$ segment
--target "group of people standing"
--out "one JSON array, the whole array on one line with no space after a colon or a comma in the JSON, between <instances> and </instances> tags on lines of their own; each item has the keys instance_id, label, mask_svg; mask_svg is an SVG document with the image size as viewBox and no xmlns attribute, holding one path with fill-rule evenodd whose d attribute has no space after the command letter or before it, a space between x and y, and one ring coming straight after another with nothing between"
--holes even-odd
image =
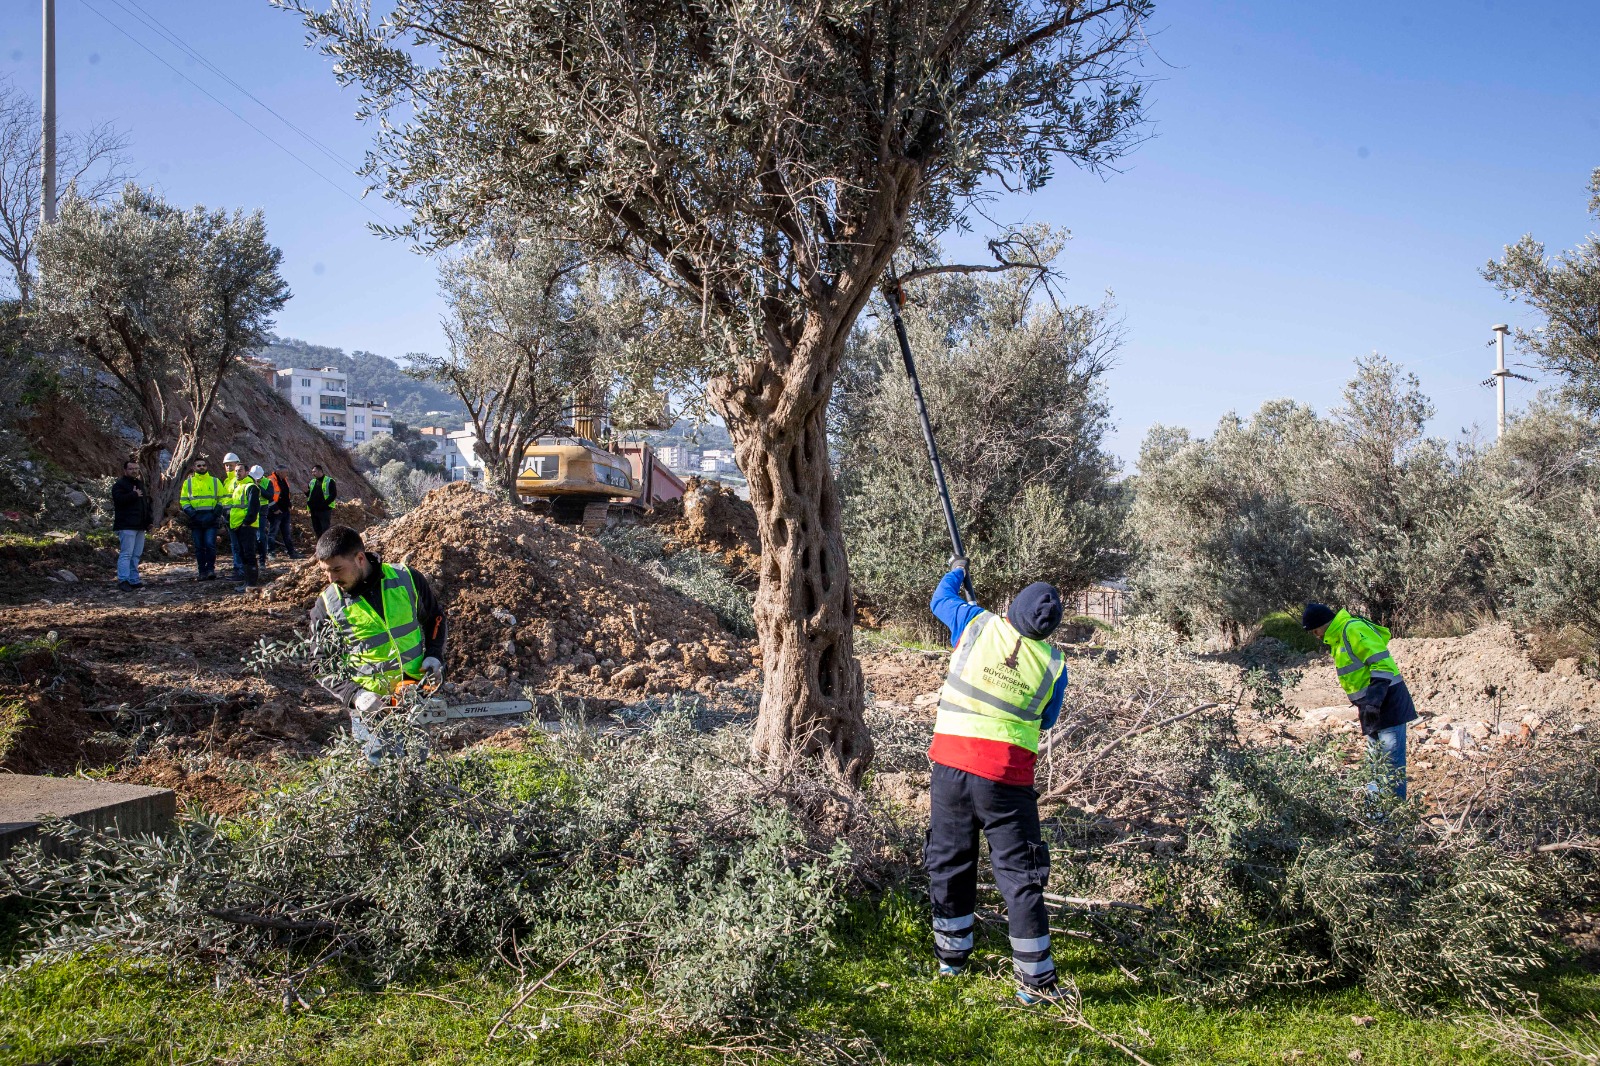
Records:
<instances>
[{"instance_id":1,"label":"group of people standing","mask_svg":"<svg viewBox=\"0 0 1600 1066\"><path fill-rule=\"evenodd\" d=\"M292 525L293 495L288 476L277 468L269 472L257 464L247 469L237 453L228 452L223 459L224 478L217 478L205 457L195 459L180 488L179 507L191 534L197 581L215 581L218 535L225 530L231 548L233 577L246 588L262 584L261 571L274 550L291 559L296 558ZM139 569L145 538L155 519L150 495L141 479L139 463L130 459L112 488L114 527L120 542L117 576L119 590L133 591L142 587ZM331 511L338 497L336 483L320 464L313 464L305 498L314 535L319 536L331 526Z\"/></svg>"}]
</instances>

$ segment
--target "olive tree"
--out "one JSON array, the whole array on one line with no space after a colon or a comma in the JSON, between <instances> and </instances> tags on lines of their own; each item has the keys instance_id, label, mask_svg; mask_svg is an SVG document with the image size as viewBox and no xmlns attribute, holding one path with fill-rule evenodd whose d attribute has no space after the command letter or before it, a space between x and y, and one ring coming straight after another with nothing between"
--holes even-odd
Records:
<instances>
[{"instance_id":1,"label":"olive tree","mask_svg":"<svg viewBox=\"0 0 1600 1066\"><path fill-rule=\"evenodd\" d=\"M267 343L274 315L291 296L278 271L282 253L268 242L262 214L176 208L130 183L117 200L101 206L79 197L68 197L55 224L42 228L38 238L39 276L34 317L42 340L111 384L141 436L135 449L158 516L171 504L211 416L224 378L237 364L239 357Z\"/></svg>"},{"instance_id":2,"label":"olive tree","mask_svg":"<svg viewBox=\"0 0 1600 1066\"><path fill-rule=\"evenodd\" d=\"M1068 597L1100 578L1120 576L1126 563L1121 549L1124 500L1113 481L1118 464L1102 447L1111 420L1102 380L1115 350L1117 331L1108 309L1061 304L1036 290L1037 275L1019 272L997 278L939 275L909 284L904 317L972 571L985 599L1004 599L1032 580L1049 580ZM949 545L897 340L886 314L879 314L850 347L834 399L833 427L852 570L873 605L904 621L925 621L929 591L944 571Z\"/></svg>"},{"instance_id":3,"label":"olive tree","mask_svg":"<svg viewBox=\"0 0 1600 1066\"><path fill-rule=\"evenodd\" d=\"M1506 296L1529 304L1543 324L1533 329L1516 329L1515 342L1535 356L1541 364L1564 379L1573 398L1592 411L1600 410L1600 233L1591 233L1574 249L1554 257L1547 256L1544 244L1529 234L1505 248L1502 258L1488 262L1481 274ZM1600 220L1600 167L1591 174L1589 211Z\"/></svg>"},{"instance_id":4,"label":"olive tree","mask_svg":"<svg viewBox=\"0 0 1600 1066\"><path fill-rule=\"evenodd\" d=\"M1139 124L1142 94L1133 70L1151 0L858 0L848 4L755 0L666 5L620 0L397 0L380 19L360 0L275 0L299 12L345 82L363 89L362 116L383 118L368 172L413 218L406 231L429 245L468 239L501 211L636 265L697 309L696 326L720 350L709 398L728 426L758 520L764 558L754 610L766 674L755 746L774 765L802 753L853 779L866 769L873 747L862 718L862 678L852 645L854 603L825 431L825 413L848 336L904 238L918 229L934 234L957 222L970 200L999 185L1030 190L1046 184L1059 160L1096 168L1124 152Z\"/></svg>"},{"instance_id":5,"label":"olive tree","mask_svg":"<svg viewBox=\"0 0 1600 1066\"><path fill-rule=\"evenodd\" d=\"M451 309L444 323L449 349L445 356L411 355L412 374L446 384L467 408L489 486L517 502L516 480L527 446L558 423L575 393L591 390L598 353L596 309L585 290L586 261L574 243L513 234L501 234L486 239L464 256L446 260L440 270L441 288Z\"/></svg>"}]
</instances>

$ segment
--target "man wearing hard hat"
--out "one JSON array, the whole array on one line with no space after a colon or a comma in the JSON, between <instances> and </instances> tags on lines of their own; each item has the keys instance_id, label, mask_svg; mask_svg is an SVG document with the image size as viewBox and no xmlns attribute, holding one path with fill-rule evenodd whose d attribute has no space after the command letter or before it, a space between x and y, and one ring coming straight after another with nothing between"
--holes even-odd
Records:
<instances>
[{"instance_id":1,"label":"man wearing hard hat","mask_svg":"<svg viewBox=\"0 0 1600 1066\"><path fill-rule=\"evenodd\" d=\"M230 452L223 458L227 477L222 488L226 504L235 578L243 577L245 588L261 584L257 556L258 550L257 531L262 520L259 486L246 470L238 455Z\"/></svg>"}]
</instances>

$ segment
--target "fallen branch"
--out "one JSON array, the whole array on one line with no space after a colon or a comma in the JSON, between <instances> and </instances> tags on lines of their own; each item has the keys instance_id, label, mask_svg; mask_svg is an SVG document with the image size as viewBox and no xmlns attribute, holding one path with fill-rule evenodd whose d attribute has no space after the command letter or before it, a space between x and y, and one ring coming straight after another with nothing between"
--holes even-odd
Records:
<instances>
[{"instance_id":1,"label":"fallen branch","mask_svg":"<svg viewBox=\"0 0 1600 1066\"><path fill-rule=\"evenodd\" d=\"M338 922L324 919L304 921L231 909L205 909L203 913L218 920L236 925L295 933L330 933L338 930Z\"/></svg>"},{"instance_id":2,"label":"fallen branch","mask_svg":"<svg viewBox=\"0 0 1600 1066\"><path fill-rule=\"evenodd\" d=\"M1203 704L1153 723L1137 727L1122 734L1107 743L1087 758L1078 768L1071 778L1061 784L1050 789L1039 801L1046 802L1063 797L1101 760L1112 751L1129 741L1141 735L1176 723L1203 711L1220 707L1220 703L1212 702Z\"/></svg>"},{"instance_id":3,"label":"fallen branch","mask_svg":"<svg viewBox=\"0 0 1600 1066\"><path fill-rule=\"evenodd\" d=\"M525 1004L534 994L567 965L584 953L623 930L611 929L576 949L521 994L517 1000L498 1017L486 1038L485 1045L490 1044L505 1021Z\"/></svg>"}]
</instances>

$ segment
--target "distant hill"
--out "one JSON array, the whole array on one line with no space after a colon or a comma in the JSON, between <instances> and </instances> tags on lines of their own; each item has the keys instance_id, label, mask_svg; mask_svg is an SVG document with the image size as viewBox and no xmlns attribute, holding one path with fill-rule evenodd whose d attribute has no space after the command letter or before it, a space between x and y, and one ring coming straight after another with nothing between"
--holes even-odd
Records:
<instances>
[{"instance_id":1,"label":"distant hill","mask_svg":"<svg viewBox=\"0 0 1600 1066\"><path fill-rule=\"evenodd\" d=\"M394 416L410 425L444 425L456 429L466 417L465 408L451 392L431 383L418 381L408 377L398 363L375 353L357 350L347 355L342 349L317 345L291 338L272 336L272 342L254 354L270 360L280 369L295 367L334 367L347 373L351 399L379 400L388 404Z\"/></svg>"}]
</instances>

